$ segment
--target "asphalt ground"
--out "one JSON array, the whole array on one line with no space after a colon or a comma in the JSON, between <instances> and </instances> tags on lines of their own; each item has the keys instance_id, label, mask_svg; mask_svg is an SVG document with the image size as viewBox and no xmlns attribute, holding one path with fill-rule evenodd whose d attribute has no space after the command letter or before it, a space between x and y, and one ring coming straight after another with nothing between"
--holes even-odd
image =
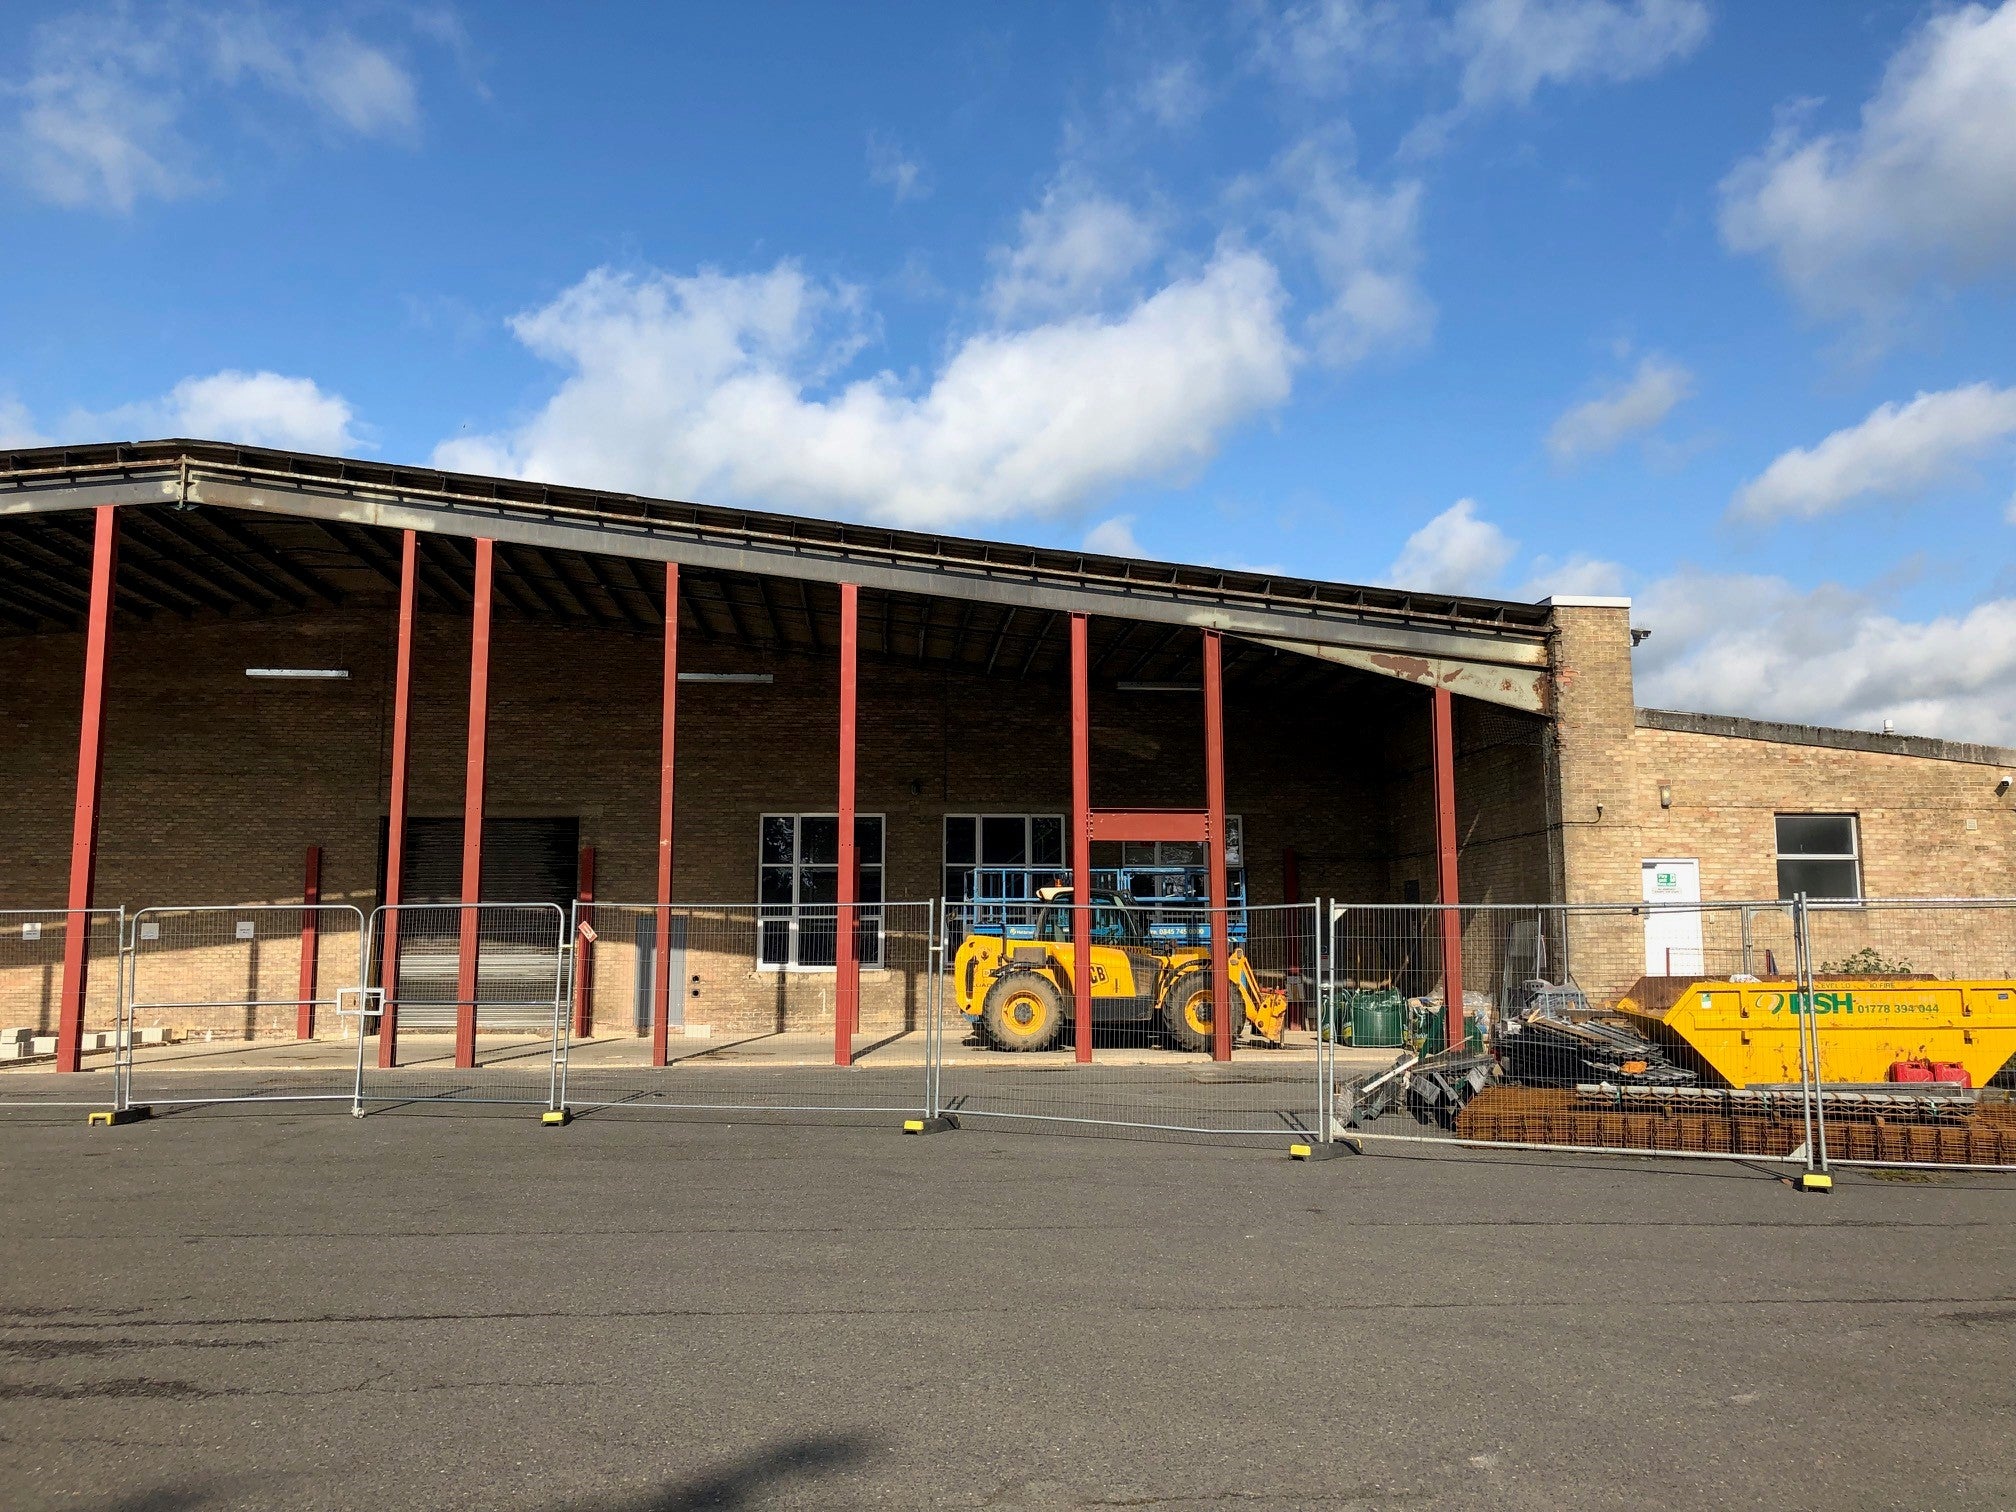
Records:
<instances>
[{"instance_id":1,"label":"asphalt ground","mask_svg":"<svg viewBox=\"0 0 2016 1512\"><path fill-rule=\"evenodd\" d=\"M917 1139L881 1127L699 1123L612 1113L542 1129L529 1110L421 1107L354 1120L341 1110L193 1109L111 1130L56 1111L0 1114L0 1503L12 1508L528 1507L613 1512L700 1507L2008 1507L2016 1504L2016 1179L1952 1174L1890 1180L1844 1174L1833 1197L1796 1196L1774 1173L1741 1166L1418 1149L1299 1165L1270 1140L1234 1145L969 1128Z\"/></svg>"}]
</instances>

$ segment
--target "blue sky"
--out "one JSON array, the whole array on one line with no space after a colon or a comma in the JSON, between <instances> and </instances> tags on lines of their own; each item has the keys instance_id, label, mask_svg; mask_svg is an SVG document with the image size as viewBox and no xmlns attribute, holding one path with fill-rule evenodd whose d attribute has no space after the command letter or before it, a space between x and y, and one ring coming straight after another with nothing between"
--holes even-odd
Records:
<instances>
[{"instance_id":1,"label":"blue sky","mask_svg":"<svg viewBox=\"0 0 2016 1512\"><path fill-rule=\"evenodd\" d=\"M1638 654L1641 702L2016 742L2016 6L1615 0L1254 0L1220 7L1076 4L488 7L13 4L0 16L0 43L19 64L0 90L0 443L195 434L1164 558L1496 596L1623 592L1653 636Z\"/></svg>"}]
</instances>

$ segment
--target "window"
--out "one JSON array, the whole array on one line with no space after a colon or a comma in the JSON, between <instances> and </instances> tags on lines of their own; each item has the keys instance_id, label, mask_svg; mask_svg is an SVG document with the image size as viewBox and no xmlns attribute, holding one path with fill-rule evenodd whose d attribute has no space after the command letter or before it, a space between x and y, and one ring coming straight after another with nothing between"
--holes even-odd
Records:
<instances>
[{"instance_id":1,"label":"window","mask_svg":"<svg viewBox=\"0 0 2016 1512\"><path fill-rule=\"evenodd\" d=\"M1128 867L1174 866L1201 867L1209 862L1205 843L1181 841L1139 842L1130 841L1123 844L1121 864ZM1228 868L1243 867L1243 822L1237 815L1226 817L1226 857Z\"/></svg>"},{"instance_id":2,"label":"window","mask_svg":"<svg viewBox=\"0 0 2016 1512\"><path fill-rule=\"evenodd\" d=\"M1853 814L1780 814L1776 816L1777 869L1779 897L1788 899L1801 892L1816 900L1858 900L1861 896L1857 823Z\"/></svg>"},{"instance_id":3,"label":"window","mask_svg":"<svg viewBox=\"0 0 2016 1512\"><path fill-rule=\"evenodd\" d=\"M759 834L759 966L771 969L831 969L837 964L838 824L836 815L762 815ZM881 815L856 815L855 844L860 882L856 924L857 956L863 967L882 965L884 822Z\"/></svg>"},{"instance_id":4,"label":"window","mask_svg":"<svg viewBox=\"0 0 2016 1512\"><path fill-rule=\"evenodd\" d=\"M1068 865L1064 853L1064 819L1056 815L955 815L944 818L944 896L951 900L1022 900L1031 897L1033 888L1053 879L1040 874L1048 867L1060 872Z\"/></svg>"}]
</instances>

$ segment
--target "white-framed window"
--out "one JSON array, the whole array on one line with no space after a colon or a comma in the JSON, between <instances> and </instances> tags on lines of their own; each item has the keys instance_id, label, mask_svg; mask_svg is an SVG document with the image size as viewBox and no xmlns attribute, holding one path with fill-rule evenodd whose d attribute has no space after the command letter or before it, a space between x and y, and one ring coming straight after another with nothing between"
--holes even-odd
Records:
<instances>
[{"instance_id":1,"label":"white-framed window","mask_svg":"<svg viewBox=\"0 0 2016 1512\"><path fill-rule=\"evenodd\" d=\"M1031 896L1031 889L1047 880L1039 873L1047 868L1065 869L1068 865L1064 843L1065 823L1062 815L960 814L944 818L944 897L955 902L971 897L977 900L1021 900Z\"/></svg>"},{"instance_id":2,"label":"white-framed window","mask_svg":"<svg viewBox=\"0 0 2016 1512\"><path fill-rule=\"evenodd\" d=\"M764 969L832 969L836 966L839 828L835 814L763 814L759 830L759 919L758 966ZM878 967L883 959L884 816L856 814L855 841L859 879L856 924L857 956L863 966Z\"/></svg>"},{"instance_id":3,"label":"white-framed window","mask_svg":"<svg viewBox=\"0 0 2016 1512\"><path fill-rule=\"evenodd\" d=\"M1857 817L1852 814L1783 813L1775 815L1777 878L1780 898L1788 899L1801 892L1816 901L1858 901L1862 895Z\"/></svg>"}]
</instances>

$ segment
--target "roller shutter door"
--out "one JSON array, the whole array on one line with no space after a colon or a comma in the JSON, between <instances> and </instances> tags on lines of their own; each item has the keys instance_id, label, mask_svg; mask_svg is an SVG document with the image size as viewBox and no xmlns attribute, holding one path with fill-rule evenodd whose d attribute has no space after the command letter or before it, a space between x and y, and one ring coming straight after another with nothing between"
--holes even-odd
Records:
<instances>
[{"instance_id":1,"label":"roller shutter door","mask_svg":"<svg viewBox=\"0 0 2016 1512\"><path fill-rule=\"evenodd\" d=\"M566 927L543 911L496 909L481 914L478 964L479 1030L540 1029L550 1024L557 959ZM579 821L569 818L489 818L484 821L481 901L488 903L552 903L565 909L573 897L578 865ZM403 914L399 988L401 1026L417 1031L454 1027L459 916L442 911ZM458 817L409 819L401 883L402 901L415 904L460 902L463 824Z\"/></svg>"}]
</instances>

